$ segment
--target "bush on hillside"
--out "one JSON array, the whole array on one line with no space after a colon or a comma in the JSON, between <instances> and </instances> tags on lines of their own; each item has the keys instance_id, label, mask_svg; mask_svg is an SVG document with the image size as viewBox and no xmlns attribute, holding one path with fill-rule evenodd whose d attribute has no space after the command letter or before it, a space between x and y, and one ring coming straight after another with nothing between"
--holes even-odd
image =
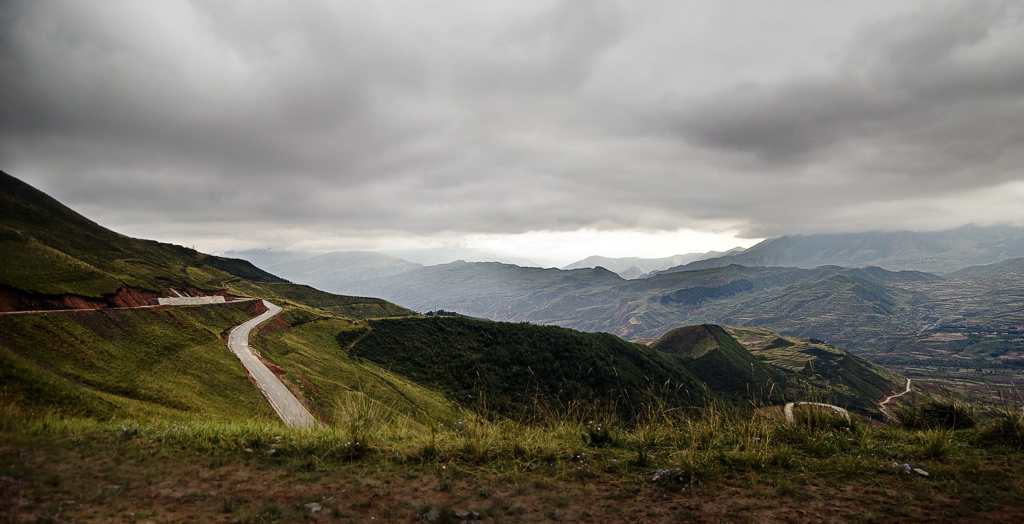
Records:
<instances>
[{"instance_id":1,"label":"bush on hillside","mask_svg":"<svg viewBox=\"0 0 1024 524\"><path fill-rule=\"evenodd\" d=\"M893 408L892 413L895 420L902 427L909 429L963 429L972 428L977 425L977 412L973 406L948 398L943 399L931 399L920 404L901 405Z\"/></svg>"}]
</instances>

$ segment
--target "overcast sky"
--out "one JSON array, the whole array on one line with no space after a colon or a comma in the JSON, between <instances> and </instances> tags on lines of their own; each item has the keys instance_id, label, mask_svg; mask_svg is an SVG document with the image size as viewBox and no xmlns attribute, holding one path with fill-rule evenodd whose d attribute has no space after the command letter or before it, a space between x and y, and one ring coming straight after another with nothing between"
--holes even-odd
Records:
<instances>
[{"instance_id":1,"label":"overcast sky","mask_svg":"<svg viewBox=\"0 0 1024 524\"><path fill-rule=\"evenodd\" d=\"M782 234L902 229L933 230L963 225L1024 222L1024 3L1008 1L572 1L316 2L7 0L0 2L0 166L102 224L127 234L188 245L210 252L261 247L316 250L393 249L449 243L568 261L589 256L658 256L731 247Z\"/></svg>"}]
</instances>

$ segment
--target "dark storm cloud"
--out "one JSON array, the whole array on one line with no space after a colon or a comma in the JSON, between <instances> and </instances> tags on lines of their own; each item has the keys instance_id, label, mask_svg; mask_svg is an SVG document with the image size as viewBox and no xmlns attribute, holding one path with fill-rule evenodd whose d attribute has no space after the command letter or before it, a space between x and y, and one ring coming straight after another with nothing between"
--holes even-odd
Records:
<instances>
[{"instance_id":1,"label":"dark storm cloud","mask_svg":"<svg viewBox=\"0 0 1024 524\"><path fill-rule=\"evenodd\" d=\"M831 157L851 155L842 147L877 148L887 160L869 166L890 173L933 176L958 175L968 168L985 179L998 180L1020 176L1022 124L1024 92L1023 13L1018 5L975 3L949 5L882 23L855 39L831 76L799 78L773 84L745 85L709 97L686 107L678 125L682 135L693 142L721 150L753 154L760 161L788 167ZM869 167L848 156L852 169ZM972 187L981 181L976 179L963 181Z\"/></svg>"},{"instance_id":2,"label":"dark storm cloud","mask_svg":"<svg viewBox=\"0 0 1024 524\"><path fill-rule=\"evenodd\" d=\"M224 222L223 236L251 221L352 234L384 231L429 234L437 231L511 233L538 230L704 227L707 223L733 224L757 235L895 226L891 217L849 219L860 206L904 205L925 217L928 200L1021 180L1024 161L1024 26L1021 7L1011 2L825 3L800 1L761 3L546 1L504 4L489 2L256 2L90 2L56 1L6 2L0 9L0 165L68 202L106 211L124 223L206 224Z\"/></svg>"}]
</instances>

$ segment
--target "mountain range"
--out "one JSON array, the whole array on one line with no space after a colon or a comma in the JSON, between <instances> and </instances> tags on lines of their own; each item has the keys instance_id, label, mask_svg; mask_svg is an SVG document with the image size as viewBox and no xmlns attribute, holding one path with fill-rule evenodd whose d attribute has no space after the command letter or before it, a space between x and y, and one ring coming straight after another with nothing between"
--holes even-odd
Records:
<instances>
[{"instance_id":1,"label":"mountain range","mask_svg":"<svg viewBox=\"0 0 1024 524\"><path fill-rule=\"evenodd\" d=\"M241 260L208 255L184 247L127 237L103 228L14 177L0 173L0 312L0 360L0 378L7 405L31 412L63 412L105 419L124 417L163 420L203 417L233 420L267 416L268 409L248 383L240 364L222 345L229 329L261 311L259 301L235 300L246 297L270 299L285 310L249 342L321 422L329 424L339 415L338 407L356 396L379 405L396 419L451 420L455 404L499 416L532 417L559 408L614 410L626 421L647 404L670 408L699 406L710 401L780 403L799 396L831 399L867 415L880 417L877 398L899 387L900 376L839 349L812 348L783 357L744 346L723 328L712 325L681 327L649 347L603 333L589 333L560 327L445 316L426 317L382 299L336 295L286 281ZM605 269L547 270L492 263L458 263L403 272L467 267L543 274L550 290L575 288L573 277L597 285L613 286L625 280ZM194 296L217 295L229 298L225 303L188 307L151 306L157 298L181 293ZM783 363L785 357L819 364L794 368ZM794 339L777 347L808 347ZM9 314L44 309L51 313Z\"/></svg>"},{"instance_id":2,"label":"mountain range","mask_svg":"<svg viewBox=\"0 0 1024 524\"><path fill-rule=\"evenodd\" d=\"M633 279L640 278L648 274L687 264L696 261L719 257L741 252L745 249L738 247L725 252L712 251L703 253L693 253L676 255L662 258L641 258L637 257L611 258L600 256L591 256L563 267L564 270L579 269L602 267L615 273L626 279Z\"/></svg>"},{"instance_id":3,"label":"mountain range","mask_svg":"<svg viewBox=\"0 0 1024 524\"><path fill-rule=\"evenodd\" d=\"M604 268L628 280L648 278L657 274L725 267L733 264L754 267L790 267L808 269L830 265L845 267L878 267L892 271L913 270L945 275L973 266L990 264L1024 256L1024 228L1011 226L978 227L970 225L950 230L918 233L909 231L785 236L766 240L748 249L737 248L724 252L689 253L660 258L612 258L594 255L562 267L563 270ZM512 256L463 248L441 248L430 250L412 250L384 253L354 251L319 254L288 251L254 250L225 253L249 261L261 268L292 281L310 285L328 292L348 292L350 283L396 275L420 267L456 262L497 262L525 267L539 267L537 263Z\"/></svg>"},{"instance_id":4,"label":"mountain range","mask_svg":"<svg viewBox=\"0 0 1024 524\"><path fill-rule=\"evenodd\" d=\"M741 252L692 262L665 271L670 272L713 268L731 265L796 267L809 269L825 265L836 265L846 267L860 267L875 266L894 271L913 270L941 274L950 273L970 266L990 264L1009 259L1024 257L1024 227L998 226L983 227L968 225L957 229L929 232L914 232L908 231L784 236L767 240Z\"/></svg>"},{"instance_id":5,"label":"mountain range","mask_svg":"<svg viewBox=\"0 0 1024 524\"><path fill-rule=\"evenodd\" d=\"M876 267L854 268L823 266L815 268L730 266L661 273L639 280L626 280L603 268L569 270L526 268L495 263L457 263L416 269L396 276L354 283L345 290L352 294L381 297L421 312L439 309L496 320L556 325L589 332L608 332L630 340L655 340L678 326L704 323L768 328L790 336L820 338L901 370L920 366L922 359L933 364L997 370L1024 368L1021 346L1024 336L1024 259L1014 259L990 265L969 267L943 276L919 271L891 271Z\"/></svg>"}]
</instances>

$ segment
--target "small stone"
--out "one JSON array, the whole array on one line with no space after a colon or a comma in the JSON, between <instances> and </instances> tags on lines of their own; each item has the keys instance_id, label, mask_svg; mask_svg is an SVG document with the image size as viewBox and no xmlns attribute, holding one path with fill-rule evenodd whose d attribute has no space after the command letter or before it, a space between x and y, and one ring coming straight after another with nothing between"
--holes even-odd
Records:
<instances>
[{"instance_id":1,"label":"small stone","mask_svg":"<svg viewBox=\"0 0 1024 524\"><path fill-rule=\"evenodd\" d=\"M558 521L562 521L565 517L565 512L560 510L556 510L551 513L551 518L554 520Z\"/></svg>"},{"instance_id":2,"label":"small stone","mask_svg":"<svg viewBox=\"0 0 1024 524\"><path fill-rule=\"evenodd\" d=\"M323 507L322 504L316 503L308 503L303 506L304 510L312 514L316 514L322 511Z\"/></svg>"},{"instance_id":3,"label":"small stone","mask_svg":"<svg viewBox=\"0 0 1024 524\"><path fill-rule=\"evenodd\" d=\"M454 514L457 519L461 521L479 520L480 516L478 513L472 511L462 510L457 510Z\"/></svg>"},{"instance_id":4,"label":"small stone","mask_svg":"<svg viewBox=\"0 0 1024 524\"><path fill-rule=\"evenodd\" d=\"M440 518L440 514L438 509L435 505L431 510L424 515L424 520L431 523L437 522Z\"/></svg>"},{"instance_id":5,"label":"small stone","mask_svg":"<svg viewBox=\"0 0 1024 524\"><path fill-rule=\"evenodd\" d=\"M929 473L926 471L922 469L918 468L913 468L913 471L923 476L929 476Z\"/></svg>"}]
</instances>

